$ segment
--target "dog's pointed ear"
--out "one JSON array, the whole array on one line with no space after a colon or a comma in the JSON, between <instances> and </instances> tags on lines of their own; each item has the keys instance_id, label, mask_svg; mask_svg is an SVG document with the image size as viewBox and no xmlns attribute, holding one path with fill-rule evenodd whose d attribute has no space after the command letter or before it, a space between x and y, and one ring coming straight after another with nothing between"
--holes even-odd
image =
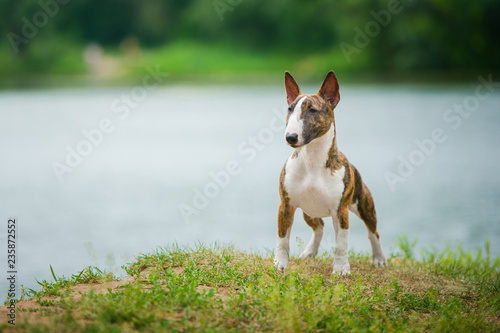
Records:
<instances>
[{"instance_id":1,"label":"dog's pointed ear","mask_svg":"<svg viewBox=\"0 0 500 333\"><path fill-rule=\"evenodd\" d=\"M327 75L318 93L319 97L320 96L326 101L335 108L340 99L339 86L337 79L334 72L330 71Z\"/></svg>"},{"instance_id":2,"label":"dog's pointed ear","mask_svg":"<svg viewBox=\"0 0 500 333\"><path fill-rule=\"evenodd\" d=\"M293 102L301 93L300 89L294 78L292 76L288 71L285 71L285 86L287 97L287 101L288 105L292 104Z\"/></svg>"}]
</instances>

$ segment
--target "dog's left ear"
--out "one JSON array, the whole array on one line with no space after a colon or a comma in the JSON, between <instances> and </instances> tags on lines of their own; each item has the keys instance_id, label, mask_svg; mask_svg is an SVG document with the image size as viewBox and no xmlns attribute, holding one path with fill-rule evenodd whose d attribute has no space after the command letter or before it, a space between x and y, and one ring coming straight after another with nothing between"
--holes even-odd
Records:
<instances>
[{"instance_id":1,"label":"dog's left ear","mask_svg":"<svg viewBox=\"0 0 500 333\"><path fill-rule=\"evenodd\" d=\"M339 85L336 77L334 72L330 71L327 75L318 93L319 97L320 96L326 101L335 108L340 99L339 89Z\"/></svg>"}]
</instances>

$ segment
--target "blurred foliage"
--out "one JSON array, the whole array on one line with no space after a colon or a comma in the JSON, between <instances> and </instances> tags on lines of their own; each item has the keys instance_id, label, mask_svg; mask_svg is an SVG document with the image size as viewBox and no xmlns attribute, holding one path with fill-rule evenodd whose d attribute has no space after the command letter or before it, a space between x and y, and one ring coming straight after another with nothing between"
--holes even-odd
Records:
<instances>
[{"instance_id":1,"label":"blurred foliage","mask_svg":"<svg viewBox=\"0 0 500 333\"><path fill-rule=\"evenodd\" d=\"M83 48L90 43L96 43L108 50L120 51L126 41L135 40L142 50L163 49L169 45L180 45L198 43L215 47L223 45L250 55L269 56L273 63L282 58L299 62L303 59L310 59L309 63L319 56L319 62L331 57L337 67L364 70L391 72L400 71L472 70L479 69L498 70L500 55L500 2L496 0L423 0L419 1L401 0L313 0L309 1L289 0L146 0L1 0L0 5L0 30L3 37L0 43L0 75L7 76L31 73L46 74L68 74L85 72L85 66L82 62ZM341 47L342 43L358 50L345 57ZM400 12L385 16L391 6L399 6ZM203 61L202 53L190 61Z\"/></svg>"}]
</instances>

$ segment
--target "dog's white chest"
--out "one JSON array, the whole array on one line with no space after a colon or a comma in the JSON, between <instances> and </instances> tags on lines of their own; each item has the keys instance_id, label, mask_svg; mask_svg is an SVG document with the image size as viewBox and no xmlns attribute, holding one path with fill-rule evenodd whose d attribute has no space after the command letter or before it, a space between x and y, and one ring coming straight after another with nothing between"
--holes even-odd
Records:
<instances>
[{"instance_id":1,"label":"dog's white chest","mask_svg":"<svg viewBox=\"0 0 500 333\"><path fill-rule=\"evenodd\" d=\"M345 170L343 166L332 174L330 169L322 165L311 165L308 160L300 155L296 157L288 159L285 169L284 187L290 199L290 204L295 207L301 208L307 215L314 218L335 216L341 200L344 189L344 185L343 181Z\"/></svg>"}]
</instances>

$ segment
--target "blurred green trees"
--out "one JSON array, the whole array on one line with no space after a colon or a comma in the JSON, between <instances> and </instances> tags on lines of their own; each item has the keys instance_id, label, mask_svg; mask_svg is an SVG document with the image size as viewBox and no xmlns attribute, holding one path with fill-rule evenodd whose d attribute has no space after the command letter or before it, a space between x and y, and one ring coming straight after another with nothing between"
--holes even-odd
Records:
<instances>
[{"instance_id":1,"label":"blurred green trees","mask_svg":"<svg viewBox=\"0 0 500 333\"><path fill-rule=\"evenodd\" d=\"M197 42L207 45L228 45L250 53L287 55L294 59L322 54L334 53L343 57L337 57L335 62L358 63L375 71L399 71L483 69L498 70L500 62L500 2L496 0L423 0L419 1L401 0L314 0L308 1L288 0L29 0L0 0L0 29L2 36L0 47L0 73L13 75L19 72L65 72L64 64L60 60L81 52L84 45L93 42L109 49L117 49L124 40L131 39L137 40L141 48L153 49L181 41ZM398 10L390 11L391 6ZM346 45L350 53L346 54Z\"/></svg>"}]
</instances>

